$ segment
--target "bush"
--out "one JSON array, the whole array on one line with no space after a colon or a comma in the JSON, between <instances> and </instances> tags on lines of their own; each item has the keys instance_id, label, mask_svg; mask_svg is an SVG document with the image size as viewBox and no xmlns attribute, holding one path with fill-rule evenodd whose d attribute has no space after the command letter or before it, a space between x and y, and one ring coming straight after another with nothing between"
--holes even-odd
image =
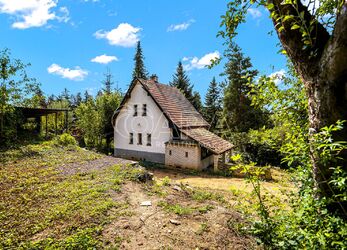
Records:
<instances>
[{"instance_id":1,"label":"bush","mask_svg":"<svg viewBox=\"0 0 347 250\"><path fill-rule=\"evenodd\" d=\"M55 143L62 146L70 146L68 145L76 146L77 144L77 142L74 137L67 133L65 133L59 136L55 139Z\"/></svg>"},{"instance_id":2,"label":"bush","mask_svg":"<svg viewBox=\"0 0 347 250\"><path fill-rule=\"evenodd\" d=\"M243 159L246 163L253 162L257 162L258 165L264 166L268 165L284 167L285 165L281 163L282 157L278 150L274 149L266 140L262 140L259 136L254 136L254 132L253 134L252 131L248 133L243 132L239 132L231 133L229 140L234 144L235 148L235 153L241 154Z\"/></svg>"}]
</instances>

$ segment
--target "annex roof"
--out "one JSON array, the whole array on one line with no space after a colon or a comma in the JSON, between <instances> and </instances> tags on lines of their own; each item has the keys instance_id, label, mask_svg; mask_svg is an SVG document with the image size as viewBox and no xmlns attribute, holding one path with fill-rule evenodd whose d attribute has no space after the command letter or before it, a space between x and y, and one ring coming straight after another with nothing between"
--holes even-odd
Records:
<instances>
[{"instance_id":1,"label":"annex roof","mask_svg":"<svg viewBox=\"0 0 347 250\"><path fill-rule=\"evenodd\" d=\"M233 144L225 140L213 133L204 128L192 128L188 129L182 129L181 132L183 133L194 140L200 143L200 145L208 149L217 154L221 154L232 148L233 148Z\"/></svg>"},{"instance_id":2,"label":"annex roof","mask_svg":"<svg viewBox=\"0 0 347 250\"><path fill-rule=\"evenodd\" d=\"M15 109L21 111L24 116L24 117L31 118L44 116L50 114L62 112L67 112L70 110L68 109L62 109L44 108L37 108L19 107L15 107Z\"/></svg>"}]
</instances>

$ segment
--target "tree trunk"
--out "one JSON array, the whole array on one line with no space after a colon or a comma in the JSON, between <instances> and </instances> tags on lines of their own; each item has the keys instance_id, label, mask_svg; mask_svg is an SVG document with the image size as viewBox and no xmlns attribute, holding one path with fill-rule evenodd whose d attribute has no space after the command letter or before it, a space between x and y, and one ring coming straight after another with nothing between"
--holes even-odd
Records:
<instances>
[{"instance_id":1,"label":"tree trunk","mask_svg":"<svg viewBox=\"0 0 347 250\"><path fill-rule=\"evenodd\" d=\"M344 0L341 10L337 15L335 26L331 36L327 31L318 21L314 23L310 36L314 42L309 49L303 49L305 45L303 40L301 30L292 28L294 21L283 21L283 18L278 21L277 16L283 17L286 15L298 16L298 13L304 13L303 19L308 28L313 24L309 23L315 18L301 2L297 1L298 5L295 7L291 5L283 5L281 0L269 0L269 3L273 3L275 7L272 11L274 13L273 20L274 24L277 29L282 25L284 29L276 30L283 47L292 61L297 72L301 77L304 83L308 98L310 134L311 139L317 133L324 127L334 124L339 120L347 120L347 1ZM332 162L324 165L312 143L311 142L311 156L316 193L318 197L322 197L331 198L337 191L332 189L330 183L332 171L330 167L337 164ZM343 130L333 134L334 141L347 141L347 123ZM347 152L343 151L340 155L341 159L339 165L347 172ZM346 214L345 208L346 204L333 204L333 210L340 209Z\"/></svg>"},{"instance_id":2,"label":"tree trunk","mask_svg":"<svg viewBox=\"0 0 347 250\"><path fill-rule=\"evenodd\" d=\"M320 77L314 82L306 82L305 86L307 91L308 98L309 114L310 136L311 138L325 126L329 126L335 123L339 120L343 120L347 119L347 101L346 94L347 76L346 78L330 82L326 77ZM311 158L313 165L313 175L318 196L328 197L332 197L334 190L330 187L329 183L332 172L329 165L328 166L322 163L317 154L317 150L312 143L311 146ZM346 123L343 130L333 134L334 141L347 141L347 134ZM341 152L340 156L344 159L339 164L347 171L346 161L347 157L346 152Z\"/></svg>"}]
</instances>

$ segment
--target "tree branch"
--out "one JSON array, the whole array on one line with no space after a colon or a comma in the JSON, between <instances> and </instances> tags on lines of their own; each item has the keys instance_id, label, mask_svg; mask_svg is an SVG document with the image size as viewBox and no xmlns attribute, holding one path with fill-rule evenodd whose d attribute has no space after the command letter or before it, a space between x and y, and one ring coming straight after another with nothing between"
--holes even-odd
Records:
<instances>
[{"instance_id":1,"label":"tree branch","mask_svg":"<svg viewBox=\"0 0 347 250\"><path fill-rule=\"evenodd\" d=\"M319 59L323 53L325 47L329 40L330 36L326 29L311 15L306 6L305 6L298 0L296 6L289 4L282 4L283 0L269 0L269 3L274 5L274 8L271 10L272 14L272 19L278 35L283 47L293 63L298 73L304 78L305 82L309 81L317 75L319 68ZM303 38L303 32L299 29L292 29L293 25L297 23L298 19L303 20L299 25L310 28L313 24L313 29L308 32L309 37L312 42L309 46L305 45ZM292 18L285 19L286 16L292 16ZM284 28L280 29L281 25Z\"/></svg>"}]
</instances>

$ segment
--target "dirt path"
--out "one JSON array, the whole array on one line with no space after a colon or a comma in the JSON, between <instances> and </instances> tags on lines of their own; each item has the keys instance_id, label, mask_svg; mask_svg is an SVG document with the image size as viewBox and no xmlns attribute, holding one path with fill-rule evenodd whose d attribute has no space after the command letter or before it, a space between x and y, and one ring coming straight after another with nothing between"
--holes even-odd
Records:
<instances>
[{"instance_id":1,"label":"dirt path","mask_svg":"<svg viewBox=\"0 0 347 250\"><path fill-rule=\"evenodd\" d=\"M72 175L78 173L84 173L92 171L100 170L105 169L113 165L118 165L118 164L122 165L131 164L137 164L137 162L120 158L118 158L110 156L104 156L102 157L94 160L78 162L70 163L61 165L59 169L63 175Z\"/></svg>"}]
</instances>

